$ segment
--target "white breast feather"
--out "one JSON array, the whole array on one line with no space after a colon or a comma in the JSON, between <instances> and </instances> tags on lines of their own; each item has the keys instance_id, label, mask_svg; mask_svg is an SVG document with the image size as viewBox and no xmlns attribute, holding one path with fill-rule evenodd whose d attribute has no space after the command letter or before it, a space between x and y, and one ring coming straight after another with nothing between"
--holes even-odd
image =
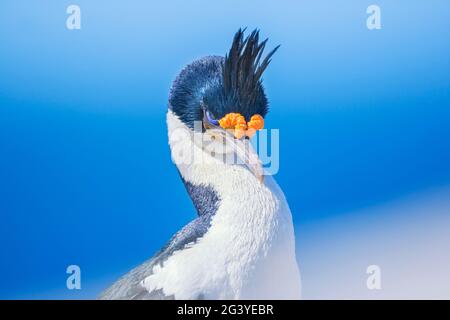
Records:
<instances>
[{"instance_id":1,"label":"white breast feather","mask_svg":"<svg viewBox=\"0 0 450 320\"><path fill-rule=\"evenodd\" d=\"M192 164L178 165L181 174L185 180L195 184L211 185L222 198L218 209L212 220L207 233L188 248L176 252L164 262L163 267L156 266L152 275L143 280L142 284L149 291L161 288L166 295L174 295L176 299L300 299L300 276L295 257L295 242L291 214L283 194L272 177L266 176L264 184L260 183L247 169L239 166L226 164L210 157L205 161ZM172 149L172 156L177 164L181 162L180 157L184 157L193 152L199 157L208 157L198 146L192 146L191 133L177 117L169 110L167 117L169 132L169 143L175 146L174 139L183 143L176 143L178 150ZM176 129L184 127L183 134L177 129L177 135L170 134Z\"/></svg>"}]
</instances>

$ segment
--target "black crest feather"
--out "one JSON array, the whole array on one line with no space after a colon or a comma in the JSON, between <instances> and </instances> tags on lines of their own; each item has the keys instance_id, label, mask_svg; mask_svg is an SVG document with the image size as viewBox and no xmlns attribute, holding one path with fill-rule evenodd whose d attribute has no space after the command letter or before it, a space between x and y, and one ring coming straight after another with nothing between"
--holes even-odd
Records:
<instances>
[{"instance_id":1,"label":"black crest feather","mask_svg":"<svg viewBox=\"0 0 450 320\"><path fill-rule=\"evenodd\" d=\"M208 56L195 61L188 65L182 70L173 83L169 97L169 108L190 128L194 128L194 122L203 120L205 107L215 119L219 119L228 113L233 112L241 113L248 121L255 114L259 114L264 117L268 111L268 101L262 85L262 74L266 69L279 45L263 58L263 53L266 46L267 39L259 43L259 30L254 30L248 37L244 38L244 30L239 29L234 37L231 48L225 57L215 56Z\"/></svg>"},{"instance_id":2,"label":"black crest feather","mask_svg":"<svg viewBox=\"0 0 450 320\"><path fill-rule=\"evenodd\" d=\"M224 94L229 97L233 96L241 106L252 106L256 104L262 99L264 95L261 84L261 78L263 73L271 61L271 58L280 46L278 46L271 50L263 60L262 57L268 38L259 43L259 30L255 29L251 34L244 39L244 35L245 29L239 29L235 35L233 41L230 51L225 57L222 70L223 78L223 84Z\"/></svg>"}]
</instances>

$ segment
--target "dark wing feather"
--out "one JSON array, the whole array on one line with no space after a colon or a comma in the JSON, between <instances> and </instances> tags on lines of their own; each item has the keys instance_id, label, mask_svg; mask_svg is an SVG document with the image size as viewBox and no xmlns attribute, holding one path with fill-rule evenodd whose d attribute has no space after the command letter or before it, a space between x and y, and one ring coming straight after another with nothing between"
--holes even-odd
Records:
<instances>
[{"instance_id":1,"label":"dark wing feather","mask_svg":"<svg viewBox=\"0 0 450 320\"><path fill-rule=\"evenodd\" d=\"M148 299L155 300L173 299L173 296L167 296L160 290L149 292L141 285L142 281L153 273L153 266L160 265L172 255L175 251L185 249L188 244L193 243L203 236L208 230L210 223L210 215L202 215L191 222L174 235L168 243L153 257L139 266L135 268L123 276L110 287L103 292L98 298L102 300L131 300Z\"/></svg>"}]
</instances>

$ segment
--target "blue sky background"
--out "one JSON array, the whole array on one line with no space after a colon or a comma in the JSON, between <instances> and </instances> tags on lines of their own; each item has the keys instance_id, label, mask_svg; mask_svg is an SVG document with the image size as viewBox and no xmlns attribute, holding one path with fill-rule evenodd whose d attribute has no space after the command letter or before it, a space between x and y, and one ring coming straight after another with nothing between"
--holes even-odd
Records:
<instances>
[{"instance_id":1,"label":"blue sky background","mask_svg":"<svg viewBox=\"0 0 450 320\"><path fill-rule=\"evenodd\" d=\"M172 234L194 217L194 210L170 159L165 123L168 91L175 76L184 65L199 57L214 54L222 55L228 50L234 33L239 27L260 28L263 36L270 37L269 47L282 44L264 78L271 107L265 126L281 129L280 171L276 177L290 203L297 229L300 264L307 297L322 297L316 281L319 270L338 262L343 268L352 261L352 252L361 252L349 234L360 229L361 223L378 231L369 240L376 249L380 260L389 260L382 249L391 244L383 230L386 225L396 226L394 234L413 235L427 225L429 237L433 237L435 226L449 226L450 204L417 216L406 231L407 209L386 211L383 205L412 195L444 190L450 185L450 4L446 1L375 1L382 9L382 30L371 31L366 28L366 8L374 1L166 1L158 3L147 1L1 1L0 3L0 298L92 298L116 277L149 257L167 241ZM68 291L65 286L66 266L78 264L82 271L82 291ZM81 7L82 30L66 30L66 7L73 2ZM402 241L394 259L402 260L402 253L416 251L413 242ZM339 249L347 254L346 258L320 258ZM450 260L435 261L429 256L427 267L444 263L450 271ZM369 207L382 208L377 215L366 212ZM443 274L444 279L450 280L449 272ZM422 223L432 218L435 224ZM438 202L427 200L429 206Z\"/></svg>"}]
</instances>

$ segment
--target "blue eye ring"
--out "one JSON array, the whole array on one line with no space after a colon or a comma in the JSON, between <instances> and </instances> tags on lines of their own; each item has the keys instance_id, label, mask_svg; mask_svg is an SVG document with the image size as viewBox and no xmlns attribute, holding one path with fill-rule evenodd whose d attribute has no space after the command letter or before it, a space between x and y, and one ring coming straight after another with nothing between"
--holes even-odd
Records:
<instances>
[{"instance_id":1,"label":"blue eye ring","mask_svg":"<svg viewBox=\"0 0 450 320\"><path fill-rule=\"evenodd\" d=\"M213 125L217 126L219 125L219 121L214 118L210 113L209 111L205 109L205 114L208 122Z\"/></svg>"}]
</instances>

